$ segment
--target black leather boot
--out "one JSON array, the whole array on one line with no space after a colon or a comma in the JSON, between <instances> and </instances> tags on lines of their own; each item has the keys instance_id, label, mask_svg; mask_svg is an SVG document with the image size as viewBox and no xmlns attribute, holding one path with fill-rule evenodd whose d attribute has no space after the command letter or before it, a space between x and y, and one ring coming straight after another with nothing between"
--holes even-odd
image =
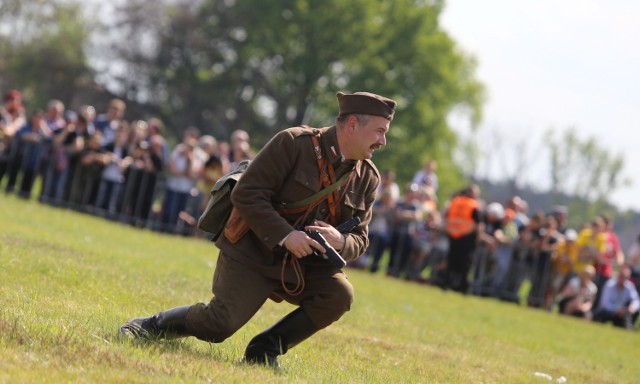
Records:
<instances>
[{"instance_id":1,"label":"black leather boot","mask_svg":"<svg viewBox=\"0 0 640 384\"><path fill-rule=\"evenodd\" d=\"M290 349L320 330L308 317L300 307L292 312L268 329L253 338L249 343L245 351L245 362L255 364L263 364L278 369L280 368L277 358L278 355L283 355Z\"/></svg>"},{"instance_id":2,"label":"black leather boot","mask_svg":"<svg viewBox=\"0 0 640 384\"><path fill-rule=\"evenodd\" d=\"M119 330L120 334L124 335L132 339L143 339L147 340L157 338L169 338L189 336L186 329L186 315L191 306L182 306L160 312L152 316L144 318L135 318L122 325Z\"/></svg>"}]
</instances>

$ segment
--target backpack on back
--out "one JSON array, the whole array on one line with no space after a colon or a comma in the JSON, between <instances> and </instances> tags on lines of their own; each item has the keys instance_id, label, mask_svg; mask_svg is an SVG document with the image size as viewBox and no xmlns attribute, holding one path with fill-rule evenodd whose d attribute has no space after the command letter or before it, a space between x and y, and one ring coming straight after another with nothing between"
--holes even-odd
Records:
<instances>
[{"instance_id":1,"label":"backpack on back","mask_svg":"<svg viewBox=\"0 0 640 384\"><path fill-rule=\"evenodd\" d=\"M215 241L223 231L231 213L233 206L230 197L232 191L238 181L250 163L250 160L244 160L238 164L234 170L221 177L215 184L211 191L211 196L207 205L203 213L198 220L197 227L200 229L213 235L212 240Z\"/></svg>"}]
</instances>

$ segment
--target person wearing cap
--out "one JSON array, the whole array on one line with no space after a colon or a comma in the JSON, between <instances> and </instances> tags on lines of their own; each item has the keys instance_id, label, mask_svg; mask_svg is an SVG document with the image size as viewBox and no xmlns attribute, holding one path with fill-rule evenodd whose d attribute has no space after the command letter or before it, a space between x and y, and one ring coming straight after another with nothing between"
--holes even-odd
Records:
<instances>
[{"instance_id":1,"label":"person wearing cap","mask_svg":"<svg viewBox=\"0 0 640 384\"><path fill-rule=\"evenodd\" d=\"M386 136L395 113L396 101L366 91L346 94L338 91L339 114L333 126L322 128L301 126L284 129L275 135L262 149L248 167L232 192L231 199L234 207L224 232L216 241L216 246L220 249L212 289L214 295L210 302L178 307L144 318L132 319L120 328L120 333L132 338L193 337L218 344L228 338L249 321L269 298L295 305L296 309L250 341L244 353L244 362L279 367L277 357L339 319L351 308L355 290L342 270L313 252L323 253L328 251L303 230L317 230L346 262L356 260L368 247L368 227L380 176L371 159L375 151L386 145ZM360 219L360 223L348 233L340 233L334 226L356 217ZM293 205L307 198L313 200L298 209L287 209L287 204ZM319 192L335 185L340 186L317 199Z\"/></svg>"}]
</instances>

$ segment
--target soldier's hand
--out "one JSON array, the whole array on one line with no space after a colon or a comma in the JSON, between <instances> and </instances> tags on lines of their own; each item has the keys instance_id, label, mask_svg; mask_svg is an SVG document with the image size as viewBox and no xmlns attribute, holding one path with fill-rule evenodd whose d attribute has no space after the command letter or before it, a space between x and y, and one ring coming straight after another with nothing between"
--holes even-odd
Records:
<instances>
[{"instance_id":1,"label":"soldier's hand","mask_svg":"<svg viewBox=\"0 0 640 384\"><path fill-rule=\"evenodd\" d=\"M342 250L346 242L346 238L336 228L325 222L318 220L314 220L313 224L305 227L306 230L314 230L319 232L332 247L338 251Z\"/></svg>"},{"instance_id":2,"label":"soldier's hand","mask_svg":"<svg viewBox=\"0 0 640 384\"><path fill-rule=\"evenodd\" d=\"M298 258L305 257L313 253L314 249L319 251L320 253L324 253L327 251L319 243L308 236L305 232L296 230L291 232L286 238L283 244L284 246L289 252L291 254Z\"/></svg>"}]
</instances>

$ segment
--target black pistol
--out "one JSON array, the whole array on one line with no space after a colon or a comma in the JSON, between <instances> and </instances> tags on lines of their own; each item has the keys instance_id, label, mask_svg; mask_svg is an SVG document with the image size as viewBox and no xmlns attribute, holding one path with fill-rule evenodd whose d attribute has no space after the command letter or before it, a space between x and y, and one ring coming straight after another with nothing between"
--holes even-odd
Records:
<instances>
[{"instance_id":1,"label":"black pistol","mask_svg":"<svg viewBox=\"0 0 640 384\"><path fill-rule=\"evenodd\" d=\"M361 223L361 219L358 217L354 217L336 226L336 229L341 233L345 234L349 232Z\"/></svg>"},{"instance_id":2,"label":"black pistol","mask_svg":"<svg viewBox=\"0 0 640 384\"><path fill-rule=\"evenodd\" d=\"M311 231L306 231L307 235L316 241L325 248L326 252L322 254L314 250L313 254L331 262L335 266L340 269L346 266L346 262L340 255L326 240L318 231L313 230ZM359 217L354 217L336 226L336 229L341 233L347 233L360 224L361 221Z\"/></svg>"}]
</instances>

